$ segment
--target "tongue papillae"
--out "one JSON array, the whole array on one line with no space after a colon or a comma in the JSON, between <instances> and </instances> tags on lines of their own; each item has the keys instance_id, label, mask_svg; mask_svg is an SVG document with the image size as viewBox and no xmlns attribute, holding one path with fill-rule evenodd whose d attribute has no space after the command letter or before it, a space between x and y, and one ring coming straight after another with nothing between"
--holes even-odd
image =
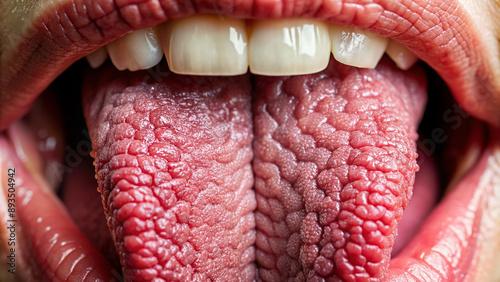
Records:
<instances>
[{"instance_id":1,"label":"tongue papillae","mask_svg":"<svg viewBox=\"0 0 500 282\"><path fill-rule=\"evenodd\" d=\"M411 196L414 177L417 170L415 149L416 129L425 101L425 83L421 72L415 70L404 74L384 59L375 70L363 70L342 65L332 60L327 69L317 74L289 77L208 77L180 76L164 71L156 73L120 73L109 68L87 77L84 92L84 109L93 145L97 176L107 219L123 268L126 281L162 278L168 281L253 280L256 274L265 281L278 281L288 277L302 281L322 277L335 277L350 281L360 278L382 278L387 269L398 222Z\"/></svg>"}]
</instances>

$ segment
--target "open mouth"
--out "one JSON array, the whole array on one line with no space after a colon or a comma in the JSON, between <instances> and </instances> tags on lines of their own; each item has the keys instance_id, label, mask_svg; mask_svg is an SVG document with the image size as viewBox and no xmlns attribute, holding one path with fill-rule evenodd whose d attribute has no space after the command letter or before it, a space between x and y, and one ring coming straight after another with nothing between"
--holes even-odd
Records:
<instances>
[{"instance_id":1,"label":"open mouth","mask_svg":"<svg viewBox=\"0 0 500 282\"><path fill-rule=\"evenodd\" d=\"M186 281L292 280L497 281L500 277L495 265L500 246L497 128L499 123L498 46L493 16L484 18L471 4L456 1L363 3L298 1L203 1L193 2L145 1L136 3L103 1L63 1L56 3L27 4L1 3L10 13L0 21L2 34L7 34L1 44L0 111L1 225L1 281L67 280ZM70 65L87 55L95 70L82 61ZM86 125L80 123L83 114Z\"/></svg>"}]
</instances>

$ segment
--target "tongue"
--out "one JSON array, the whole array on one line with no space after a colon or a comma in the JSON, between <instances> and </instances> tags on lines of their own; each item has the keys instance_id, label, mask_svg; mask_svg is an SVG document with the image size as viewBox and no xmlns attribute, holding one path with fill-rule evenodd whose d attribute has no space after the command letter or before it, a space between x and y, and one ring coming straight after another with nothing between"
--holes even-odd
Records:
<instances>
[{"instance_id":1,"label":"tongue","mask_svg":"<svg viewBox=\"0 0 500 282\"><path fill-rule=\"evenodd\" d=\"M352 282L360 278L382 278L387 269L398 222L411 196L414 177L417 170L415 149L416 127L425 101L425 83L420 72L403 73L384 59L375 70L361 70L331 61L327 69L317 74L289 77L254 77L254 86L249 75L234 77L210 77L178 76L167 71L129 73L116 71L109 67L86 78L84 93L84 109L93 145L97 177L108 224L120 258L126 281L155 279L199 281L204 280L253 280L257 274L261 280L275 281L290 277L302 280L329 276Z\"/></svg>"}]
</instances>

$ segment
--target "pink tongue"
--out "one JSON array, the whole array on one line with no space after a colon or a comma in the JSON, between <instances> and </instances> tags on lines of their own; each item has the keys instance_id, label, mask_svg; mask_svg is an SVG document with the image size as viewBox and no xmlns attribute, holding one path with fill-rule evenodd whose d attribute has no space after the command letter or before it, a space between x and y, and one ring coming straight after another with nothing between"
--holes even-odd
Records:
<instances>
[{"instance_id":1,"label":"pink tongue","mask_svg":"<svg viewBox=\"0 0 500 282\"><path fill-rule=\"evenodd\" d=\"M255 77L253 92L253 123L251 103L252 84L250 75L234 77L199 77L174 75L167 71L157 72L120 73L110 68L86 78L84 93L84 108L95 154L97 176L107 218L120 258L126 280L147 280L157 278L191 281L220 280L254 280L256 271L261 280L274 281L289 277L301 280L334 276L351 282L359 278L382 278L387 268L398 222L409 199L417 167L415 150L416 128L425 100L425 85L420 72L404 74L385 60L374 70L361 70L339 64L332 60L324 72L306 76L284 77Z\"/></svg>"}]
</instances>

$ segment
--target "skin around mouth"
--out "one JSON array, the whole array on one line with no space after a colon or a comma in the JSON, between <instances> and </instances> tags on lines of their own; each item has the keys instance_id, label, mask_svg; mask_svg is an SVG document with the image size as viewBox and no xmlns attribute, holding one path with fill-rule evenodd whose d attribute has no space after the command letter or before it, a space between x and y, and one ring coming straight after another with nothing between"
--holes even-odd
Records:
<instances>
[{"instance_id":1,"label":"skin around mouth","mask_svg":"<svg viewBox=\"0 0 500 282\"><path fill-rule=\"evenodd\" d=\"M398 81L385 62L375 71L357 70L331 63L326 71L308 77L274 78L255 78L255 103L251 111L249 105L251 85L247 77L233 78L232 83L216 78L191 82L190 78L181 78L189 86L142 84L140 79L107 76L94 90L84 90L85 108L105 211L124 270L125 279L133 280L160 277L170 281L180 277L223 279L232 275L252 279L257 267L259 279L274 281L289 277L312 279L316 277L403 280L458 280L462 277L493 279L491 262L498 244L495 239L496 183L496 136L492 130L481 158L433 214L415 240L389 265L389 255L401 213L410 197L414 174L416 129L422 106L417 82ZM492 96L495 88L489 81L492 67L482 61L480 52L467 56L476 68L475 76L445 62L440 65L427 55L428 63L439 71L445 80L458 82L450 86L459 100L468 93L486 88ZM3 106L15 101L11 93L18 91L21 97L30 97L69 64L79 51L69 52L67 61L53 64L54 68L41 80L27 70L27 77L34 81L32 91L3 79L19 77L19 73L2 66ZM386 210L380 226L374 227L367 223L378 213L367 209L366 201L375 201ZM130 28L119 27L83 48L87 51ZM495 117L489 109L496 106L494 102L470 112L495 123ZM132 114L147 115L157 132L141 131L143 118L126 118ZM97 273L111 280L111 266L97 259L90 263L104 266ZM58 267L65 262L59 259L48 269L64 269L76 275L87 268ZM22 167L12 154L3 154L2 165ZM18 238L42 253L40 242L27 235ZM24 66L23 57L5 60L7 52L2 52L2 62L17 62L14 69ZM151 25L163 19L159 16L149 21L131 21L129 26ZM362 17L349 23L363 28L370 20ZM255 184L251 179L250 159L254 158ZM399 40L410 43L409 34L399 33ZM418 55L431 47L414 45ZM380 235L354 236L368 231L385 233ZM194 96L184 97L182 87L187 87ZM386 120L388 125L382 135L377 130ZM476 76L480 76L484 88L477 88ZM210 256L218 251L224 259L217 260ZM92 252L85 257L96 258L92 247L84 247ZM4 152L14 150L4 142L2 146ZM7 179L2 172L2 185L7 190ZM350 20L337 16L336 21L344 24ZM2 112L2 122L13 118ZM252 131L255 135L254 148L250 147ZM335 157L329 158L327 152L339 152ZM386 181L379 186L365 183L378 183L379 179ZM24 180L19 187L34 185ZM341 133L354 135L346 141ZM161 141L161 146L151 145L151 141ZM466 79L462 84L453 75ZM36 220L23 217L27 224ZM151 158L139 159L141 153ZM346 100L351 109L343 108ZM171 134L176 130L185 130L178 134ZM259 8L272 6L260 3ZM44 60L33 55L38 63ZM150 8L140 9L142 15ZM329 135L329 130L340 134ZM378 199L377 192L385 195Z\"/></svg>"}]
</instances>

